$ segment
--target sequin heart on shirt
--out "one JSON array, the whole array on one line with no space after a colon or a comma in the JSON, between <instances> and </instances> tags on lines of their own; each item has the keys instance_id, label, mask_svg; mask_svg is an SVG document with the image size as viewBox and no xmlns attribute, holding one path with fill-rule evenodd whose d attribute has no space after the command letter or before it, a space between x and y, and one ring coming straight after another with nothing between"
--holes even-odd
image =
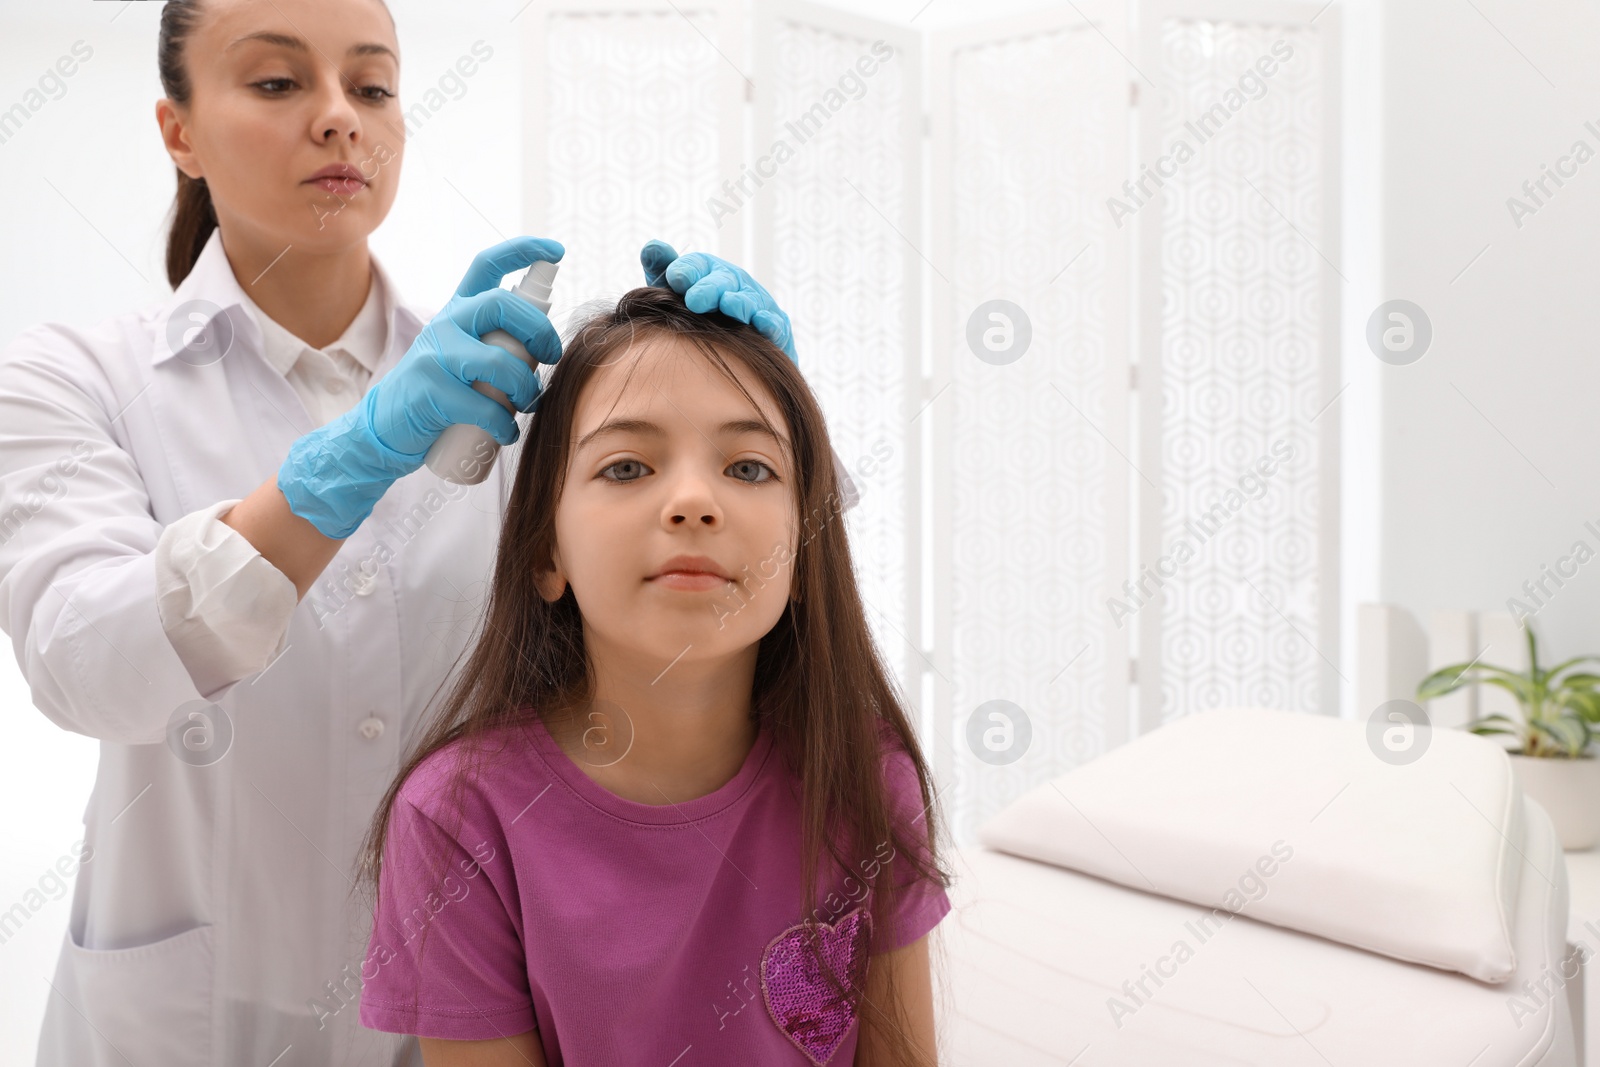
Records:
<instances>
[{"instance_id":1,"label":"sequin heart on shirt","mask_svg":"<svg viewBox=\"0 0 1600 1067\"><path fill-rule=\"evenodd\" d=\"M818 1067L823 1067L842 1043L855 1017L855 1000L834 994L807 945L808 936L818 939L820 954L840 980L853 990L861 990L867 966L871 923L871 914L860 906L835 924L797 923L769 942L761 964L761 978L766 1006L777 1027Z\"/></svg>"}]
</instances>

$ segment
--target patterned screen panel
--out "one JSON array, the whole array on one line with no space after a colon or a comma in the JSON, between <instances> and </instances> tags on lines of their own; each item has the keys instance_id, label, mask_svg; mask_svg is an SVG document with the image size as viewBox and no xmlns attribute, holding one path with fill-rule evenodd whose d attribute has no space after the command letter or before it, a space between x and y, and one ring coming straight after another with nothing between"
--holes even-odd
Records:
<instances>
[{"instance_id":1,"label":"patterned screen panel","mask_svg":"<svg viewBox=\"0 0 1600 1067\"><path fill-rule=\"evenodd\" d=\"M680 251L715 251L716 227L705 203L726 177L718 172L720 114L727 108L721 94L726 60L710 42L716 40L715 12L688 9L679 12L550 13L545 39L550 113L542 124L548 152L548 232L568 248L554 293L557 320L573 294L616 296L643 283L638 251L649 238L663 239Z\"/></svg>"},{"instance_id":2,"label":"patterned screen panel","mask_svg":"<svg viewBox=\"0 0 1600 1067\"><path fill-rule=\"evenodd\" d=\"M953 488L952 523L953 615L951 696L956 766L952 829L958 841L1023 792L1101 753L1105 711L1107 518L1105 504L1108 446L1104 431L1108 403L1126 403L1125 394L1105 396L1108 354L1105 308L1107 277L1108 215L1104 201L1122 178L1107 165L1117 124L1126 123L1126 83L1118 54L1095 29L1081 25L955 49L949 93L953 119L951 158L933 161L950 172L954 261L937 265L954 287L956 337L935 337L935 344L952 345L952 382L935 404L945 405L953 435ZM977 759L966 728L975 710L992 700L1008 700L1025 714L1032 734L1023 757L1002 766ZM974 313L995 299L1021 307L1032 333L1028 349L1012 362L979 357L966 334Z\"/></svg>"},{"instance_id":3,"label":"patterned screen panel","mask_svg":"<svg viewBox=\"0 0 1600 1067\"><path fill-rule=\"evenodd\" d=\"M918 278L906 276L903 236L911 161L903 158L904 91L904 55L883 60L886 46L780 17L776 19L775 69L756 73L757 86L773 91L773 130L758 131L752 156L778 159L758 195L773 197L773 290L792 319L800 364L826 414L833 445L860 493L859 504L844 514L860 587L876 642L912 704L920 703L919 682L906 663L917 664L918 620L908 618L908 583L919 580L907 551L908 525L916 520L907 491L905 438L918 383L907 380L907 301L917 301Z\"/></svg>"},{"instance_id":4,"label":"patterned screen panel","mask_svg":"<svg viewBox=\"0 0 1600 1067\"><path fill-rule=\"evenodd\" d=\"M1317 418L1337 416L1323 414L1320 282L1326 263L1318 250L1323 199L1320 48L1315 28L1169 18L1162 24L1162 156L1153 164L1164 174L1162 259L1163 297L1161 429L1163 475L1162 556L1144 562L1156 575L1145 588L1162 585L1160 704L1141 694L1141 733L1179 716L1223 705L1248 704L1318 712L1321 668L1317 575L1320 547L1319 489L1325 458L1319 455Z\"/></svg>"}]
</instances>

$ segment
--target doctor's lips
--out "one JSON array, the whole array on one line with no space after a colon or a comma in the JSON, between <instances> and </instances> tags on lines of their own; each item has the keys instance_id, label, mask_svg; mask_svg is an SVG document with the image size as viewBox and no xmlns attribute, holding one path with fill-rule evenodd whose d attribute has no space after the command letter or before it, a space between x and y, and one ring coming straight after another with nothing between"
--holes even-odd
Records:
<instances>
[{"instance_id":1,"label":"doctor's lips","mask_svg":"<svg viewBox=\"0 0 1600 1067\"><path fill-rule=\"evenodd\" d=\"M368 184L359 169L349 163L341 163L327 166L314 173L305 183L314 184L328 192L343 196L351 196Z\"/></svg>"},{"instance_id":2,"label":"doctor's lips","mask_svg":"<svg viewBox=\"0 0 1600 1067\"><path fill-rule=\"evenodd\" d=\"M656 573L646 580L670 588L684 590L702 590L718 588L732 580L714 560L704 556L678 555L666 561Z\"/></svg>"}]
</instances>

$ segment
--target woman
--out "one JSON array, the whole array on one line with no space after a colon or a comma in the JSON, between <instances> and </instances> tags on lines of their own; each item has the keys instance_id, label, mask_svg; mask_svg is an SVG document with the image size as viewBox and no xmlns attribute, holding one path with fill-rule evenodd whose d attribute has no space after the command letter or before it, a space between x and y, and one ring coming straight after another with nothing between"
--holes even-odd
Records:
<instances>
[{"instance_id":1,"label":"woman","mask_svg":"<svg viewBox=\"0 0 1600 1067\"><path fill-rule=\"evenodd\" d=\"M414 1042L360 1028L355 1007L371 920L351 895L358 844L427 704L446 684L478 618L515 455L502 455L481 485L454 485L418 468L431 442L452 422L477 422L505 444L519 436L513 416L467 383L487 380L529 411L539 385L525 364L477 338L503 327L546 363L559 358L559 340L543 314L497 286L503 274L564 253L557 242L522 237L479 254L451 302L431 321L407 307L366 243L394 201L404 152L395 28L381 0L169 0L163 11L158 61L166 94L155 111L180 182L168 253L171 300L85 329L49 323L24 332L0 356L0 615L39 709L60 726L102 741L97 783L85 814L85 856L41 1034L40 1065L356 1065L416 1062ZM719 307L789 347L788 322L760 286L732 265L651 242L642 253L647 284L671 284L698 312Z\"/></svg>"}]
</instances>

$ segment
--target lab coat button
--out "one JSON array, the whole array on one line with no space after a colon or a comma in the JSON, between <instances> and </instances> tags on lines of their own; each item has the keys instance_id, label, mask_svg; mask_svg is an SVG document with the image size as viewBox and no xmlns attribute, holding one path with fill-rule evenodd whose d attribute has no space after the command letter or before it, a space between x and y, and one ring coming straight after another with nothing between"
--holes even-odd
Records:
<instances>
[{"instance_id":1,"label":"lab coat button","mask_svg":"<svg viewBox=\"0 0 1600 1067\"><path fill-rule=\"evenodd\" d=\"M373 592L376 583L373 575L358 572L352 580L351 584L353 592L358 596L368 596Z\"/></svg>"},{"instance_id":2,"label":"lab coat button","mask_svg":"<svg viewBox=\"0 0 1600 1067\"><path fill-rule=\"evenodd\" d=\"M385 727L382 720L374 716L369 716L361 721L358 725L358 729L362 736L368 739L375 739L383 733Z\"/></svg>"}]
</instances>

